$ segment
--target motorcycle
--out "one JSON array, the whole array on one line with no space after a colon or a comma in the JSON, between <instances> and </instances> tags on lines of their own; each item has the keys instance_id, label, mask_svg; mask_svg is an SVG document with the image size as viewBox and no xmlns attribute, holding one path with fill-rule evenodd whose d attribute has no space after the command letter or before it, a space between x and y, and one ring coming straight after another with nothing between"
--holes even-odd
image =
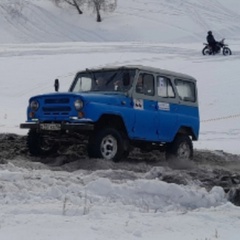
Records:
<instances>
[{"instance_id":1,"label":"motorcycle","mask_svg":"<svg viewBox=\"0 0 240 240\"><path fill-rule=\"evenodd\" d=\"M204 43L203 43L205 46L202 51L202 54L205 55L211 55L218 54L222 52L223 55L228 56L226 55L231 55L232 53L230 49L227 44L224 43L225 39L223 38L221 41L217 42L216 46L216 50L214 53L211 46L208 45L210 44Z\"/></svg>"}]
</instances>

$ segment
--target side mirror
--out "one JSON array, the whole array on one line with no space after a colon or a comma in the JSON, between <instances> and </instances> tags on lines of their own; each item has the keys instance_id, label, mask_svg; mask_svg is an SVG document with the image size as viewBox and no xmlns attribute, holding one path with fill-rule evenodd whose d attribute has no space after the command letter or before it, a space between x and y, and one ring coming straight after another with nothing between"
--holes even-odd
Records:
<instances>
[{"instance_id":1,"label":"side mirror","mask_svg":"<svg viewBox=\"0 0 240 240\"><path fill-rule=\"evenodd\" d=\"M58 92L59 88L59 80L57 79L55 79L54 86L56 92Z\"/></svg>"}]
</instances>

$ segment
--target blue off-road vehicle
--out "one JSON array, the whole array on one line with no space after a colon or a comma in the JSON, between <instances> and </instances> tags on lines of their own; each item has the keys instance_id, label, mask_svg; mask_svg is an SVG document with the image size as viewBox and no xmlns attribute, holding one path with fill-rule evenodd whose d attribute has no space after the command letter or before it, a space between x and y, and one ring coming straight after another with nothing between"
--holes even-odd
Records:
<instances>
[{"instance_id":1,"label":"blue off-road vehicle","mask_svg":"<svg viewBox=\"0 0 240 240\"><path fill-rule=\"evenodd\" d=\"M166 157L193 158L193 146L192 141L198 139L199 131L199 113L196 81L193 77L183 74L152 67L128 65L89 69L78 72L73 81L68 92L62 93L57 92L30 97L27 112L27 121L21 124L20 128L28 128L27 144L30 154L37 156L45 156L57 151L66 143L75 144L83 136L87 136L87 150L89 158L103 158L117 161L127 157L130 151L135 147L145 151L159 150L166 152ZM56 81L56 90L58 85Z\"/></svg>"}]
</instances>

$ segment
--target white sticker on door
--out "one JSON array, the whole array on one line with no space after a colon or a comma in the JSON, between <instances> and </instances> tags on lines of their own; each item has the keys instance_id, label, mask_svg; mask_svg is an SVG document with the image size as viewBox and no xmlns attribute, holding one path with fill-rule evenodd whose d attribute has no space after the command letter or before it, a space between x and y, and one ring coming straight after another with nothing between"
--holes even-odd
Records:
<instances>
[{"instance_id":1,"label":"white sticker on door","mask_svg":"<svg viewBox=\"0 0 240 240\"><path fill-rule=\"evenodd\" d=\"M144 109L143 100L141 99L136 99L132 100L134 101L134 109L144 110L142 109Z\"/></svg>"},{"instance_id":2,"label":"white sticker on door","mask_svg":"<svg viewBox=\"0 0 240 240\"><path fill-rule=\"evenodd\" d=\"M158 108L159 110L170 111L170 104L168 103L162 102L158 102Z\"/></svg>"}]
</instances>

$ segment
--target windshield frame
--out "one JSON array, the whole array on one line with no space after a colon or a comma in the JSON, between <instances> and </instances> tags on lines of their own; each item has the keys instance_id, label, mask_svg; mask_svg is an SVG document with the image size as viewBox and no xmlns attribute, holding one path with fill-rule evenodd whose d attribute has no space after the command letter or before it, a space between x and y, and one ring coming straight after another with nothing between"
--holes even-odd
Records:
<instances>
[{"instance_id":1,"label":"windshield frame","mask_svg":"<svg viewBox=\"0 0 240 240\"><path fill-rule=\"evenodd\" d=\"M136 74L137 69L123 68L119 68L115 69L105 69L93 70L93 71L86 69L86 71L84 71L77 73L69 89L69 92L76 92L80 93L85 92L128 92L131 88L132 87L134 78ZM89 85L87 81L92 81ZM85 82L85 86L83 88L83 82ZM126 82L126 77L128 78ZM102 81L101 83L100 85L100 81Z\"/></svg>"}]
</instances>

